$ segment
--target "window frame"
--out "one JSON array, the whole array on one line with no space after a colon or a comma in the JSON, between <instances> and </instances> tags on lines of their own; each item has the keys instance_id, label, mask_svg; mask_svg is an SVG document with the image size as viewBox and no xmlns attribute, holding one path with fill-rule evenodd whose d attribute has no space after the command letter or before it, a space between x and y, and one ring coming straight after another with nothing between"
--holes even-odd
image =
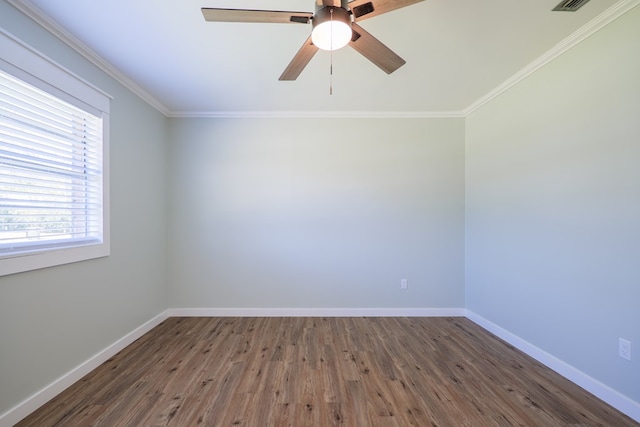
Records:
<instances>
[{"instance_id":1,"label":"window frame","mask_svg":"<svg viewBox=\"0 0 640 427\"><path fill-rule=\"evenodd\" d=\"M32 251L3 254L0 258L0 276L104 257L110 256L110 224L109 149L110 107L111 97L107 94L0 28L0 52L4 52L0 58L0 69L5 72L60 99L102 119L102 225L102 241L95 242L81 242L76 245L67 245L60 247L45 247Z\"/></svg>"}]
</instances>

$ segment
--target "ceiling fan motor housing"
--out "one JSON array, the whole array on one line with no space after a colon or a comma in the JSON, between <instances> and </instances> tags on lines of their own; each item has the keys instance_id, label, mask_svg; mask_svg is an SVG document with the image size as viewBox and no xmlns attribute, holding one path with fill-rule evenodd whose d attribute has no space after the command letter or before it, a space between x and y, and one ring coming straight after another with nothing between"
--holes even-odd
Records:
<instances>
[{"instance_id":1,"label":"ceiling fan motor housing","mask_svg":"<svg viewBox=\"0 0 640 427\"><path fill-rule=\"evenodd\" d=\"M322 23L330 21L339 21L351 24L351 15L346 9L339 7L329 6L325 6L317 10L312 19L312 24L314 28Z\"/></svg>"},{"instance_id":2,"label":"ceiling fan motor housing","mask_svg":"<svg viewBox=\"0 0 640 427\"><path fill-rule=\"evenodd\" d=\"M349 10L348 4L350 0L317 0L315 3L315 11L316 15L320 10L330 7L342 8L347 11Z\"/></svg>"}]
</instances>

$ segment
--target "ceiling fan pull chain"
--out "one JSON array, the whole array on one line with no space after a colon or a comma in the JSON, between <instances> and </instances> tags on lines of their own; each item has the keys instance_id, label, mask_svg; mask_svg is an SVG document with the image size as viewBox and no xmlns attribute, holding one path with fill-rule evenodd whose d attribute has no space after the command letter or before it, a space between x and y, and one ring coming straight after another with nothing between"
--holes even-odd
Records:
<instances>
[{"instance_id":1,"label":"ceiling fan pull chain","mask_svg":"<svg viewBox=\"0 0 640 427\"><path fill-rule=\"evenodd\" d=\"M329 94L332 95L332 78L333 74L332 63L332 53L329 55L331 56L330 73L330 87Z\"/></svg>"},{"instance_id":2,"label":"ceiling fan pull chain","mask_svg":"<svg viewBox=\"0 0 640 427\"><path fill-rule=\"evenodd\" d=\"M333 90L332 86L333 80L333 51L330 51L330 87L329 94L332 95Z\"/></svg>"},{"instance_id":3,"label":"ceiling fan pull chain","mask_svg":"<svg viewBox=\"0 0 640 427\"><path fill-rule=\"evenodd\" d=\"M329 94L332 95L333 90L332 86L333 72L333 8L330 8L330 23L331 27L330 48L330 87Z\"/></svg>"}]
</instances>

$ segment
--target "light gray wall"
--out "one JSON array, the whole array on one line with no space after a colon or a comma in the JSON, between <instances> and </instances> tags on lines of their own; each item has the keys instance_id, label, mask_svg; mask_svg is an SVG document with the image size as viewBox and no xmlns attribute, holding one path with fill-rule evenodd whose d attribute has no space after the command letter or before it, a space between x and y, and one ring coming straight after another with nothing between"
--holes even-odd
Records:
<instances>
[{"instance_id":1,"label":"light gray wall","mask_svg":"<svg viewBox=\"0 0 640 427\"><path fill-rule=\"evenodd\" d=\"M69 48L4 2L0 0L0 26L115 97L111 109L111 257L13 275L0 278L0 415L166 309L167 305L166 250L165 142L167 121L162 115L94 67Z\"/></svg>"},{"instance_id":2,"label":"light gray wall","mask_svg":"<svg viewBox=\"0 0 640 427\"><path fill-rule=\"evenodd\" d=\"M170 125L170 307L241 308L421 308L464 307L464 120L458 119L172 119ZM400 278L409 279L409 291L400 291Z\"/></svg>"},{"instance_id":3,"label":"light gray wall","mask_svg":"<svg viewBox=\"0 0 640 427\"><path fill-rule=\"evenodd\" d=\"M0 278L0 413L6 411L168 307L362 308L461 307L465 305L464 237L466 241L466 307L634 399L640 401L638 361L627 362L615 356L618 336L640 343L638 248L640 211L638 50L640 9L633 11L473 114L466 122L466 233L465 237L465 122L461 119L174 119L168 120L1 0L0 25L113 95L111 129L112 191L112 256L102 259ZM409 291L399 291L399 278L409 278ZM167 256L167 225L171 244Z\"/></svg>"},{"instance_id":4,"label":"light gray wall","mask_svg":"<svg viewBox=\"0 0 640 427\"><path fill-rule=\"evenodd\" d=\"M467 119L466 175L466 273L467 307L471 310L640 403L640 352L632 363L617 356L618 337L640 344L640 9L636 8L491 102Z\"/></svg>"}]
</instances>

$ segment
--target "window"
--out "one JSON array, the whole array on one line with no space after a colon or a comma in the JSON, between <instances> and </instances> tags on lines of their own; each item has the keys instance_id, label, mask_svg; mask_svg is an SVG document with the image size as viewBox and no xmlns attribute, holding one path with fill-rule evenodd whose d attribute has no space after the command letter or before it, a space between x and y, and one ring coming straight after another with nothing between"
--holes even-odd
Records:
<instances>
[{"instance_id":1,"label":"window","mask_svg":"<svg viewBox=\"0 0 640 427\"><path fill-rule=\"evenodd\" d=\"M108 108L109 100L104 94L7 34L0 32L0 46L4 56L0 60L0 275L3 275L109 255L108 192ZM4 55L4 47L9 47L7 59Z\"/></svg>"}]
</instances>

